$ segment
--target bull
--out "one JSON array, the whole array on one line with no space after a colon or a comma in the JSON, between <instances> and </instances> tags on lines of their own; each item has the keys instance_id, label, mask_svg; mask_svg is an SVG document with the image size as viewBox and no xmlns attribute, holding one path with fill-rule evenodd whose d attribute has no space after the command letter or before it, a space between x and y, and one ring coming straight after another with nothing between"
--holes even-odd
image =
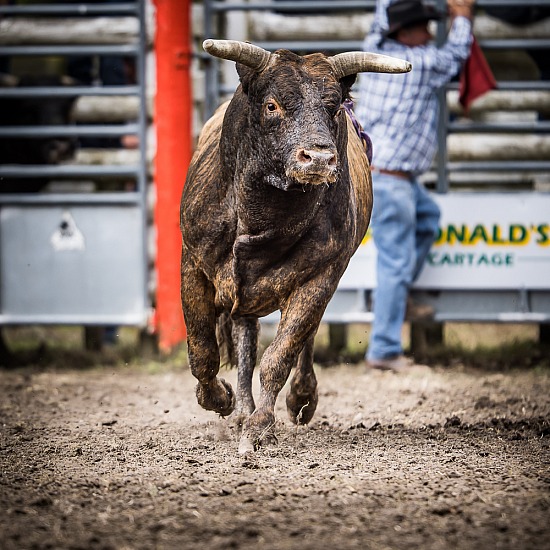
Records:
<instances>
[{"instance_id":1,"label":"bull","mask_svg":"<svg viewBox=\"0 0 550 550\"><path fill-rule=\"evenodd\" d=\"M272 53L246 42L206 40L203 48L213 56L234 61L241 82L231 101L221 106L203 128L189 168L181 202L180 219L182 236L181 297L186 326L190 370L198 381L196 392L199 405L227 417L242 429L238 449L240 455L276 441L274 406L279 393L295 367L286 403L290 419L296 424L306 424L312 419L318 402L317 382L313 368L313 341L325 310L350 259L367 231L373 201L369 162L348 115L342 107L359 72L405 73L412 68L406 61L362 52L350 52L328 57L319 53L301 56L284 49ZM236 392L219 376L220 354L217 325L227 318L231 319L231 334L238 375ZM282 313L276 335L260 359L260 394L256 404L252 392L252 377L257 358L259 319L277 310Z\"/></svg>"}]
</instances>

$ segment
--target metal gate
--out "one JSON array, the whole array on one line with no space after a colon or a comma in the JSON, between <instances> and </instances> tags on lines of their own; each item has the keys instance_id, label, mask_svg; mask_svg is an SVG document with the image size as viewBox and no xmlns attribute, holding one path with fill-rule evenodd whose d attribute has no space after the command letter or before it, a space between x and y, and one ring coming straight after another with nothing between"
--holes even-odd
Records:
<instances>
[{"instance_id":1,"label":"metal gate","mask_svg":"<svg viewBox=\"0 0 550 550\"><path fill-rule=\"evenodd\" d=\"M48 3L0 6L0 59L8 86L0 87L0 97L4 118L0 127L0 147L20 147L13 155L23 154L23 161L13 162L7 157L0 166L0 324L145 325L150 315L148 241L146 134L145 57L147 49L144 1L113 3ZM85 83L60 78L54 84L47 78L37 78L28 86L19 76L30 71L34 77L48 65L55 67L58 74L67 75L67 68L80 60L90 70L90 81ZM32 157L38 143L75 149L68 160L55 159L48 165L42 157ZM117 61L127 67L126 81L111 83L101 75L101 66ZM46 111L61 98L73 102L69 117L49 116ZM124 139L133 142L134 149L126 149L119 144ZM99 112L90 116L86 107ZM25 114L40 113L30 120Z\"/></svg>"},{"instance_id":2,"label":"metal gate","mask_svg":"<svg viewBox=\"0 0 550 550\"><path fill-rule=\"evenodd\" d=\"M483 121L463 120L449 113L448 96L459 89L456 81L440 92L439 150L437 158L425 182L434 192L443 209L442 238L413 291L421 300L435 306L437 321L466 320L550 323L550 246L550 196L548 185L539 187L538 180L544 180L550 173L550 162L543 152L539 159L519 158L511 160L501 158L477 160L470 150L471 159L456 160L450 156L448 144L458 135L487 140L489 135L502 135L526 149L530 143L524 138L527 134L537 136L544 152L548 146L550 123L546 120ZM339 24L336 15L349 14L344 25L354 26L358 18L374 11L376 0L356 0L239 1L204 0L204 36L248 40L269 50L287 48L297 52L325 51L329 54L362 49L362 37L350 29L347 38L306 25L308 16L325 16L328 27ZM375 284L373 243L366 243L354 256L323 319L331 323L371 322L373 317L370 308L370 294ZM236 87L233 64L214 59L204 53L200 55L206 76L205 115L210 115L216 107ZM525 25L515 32L509 25L501 37L480 38L479 42L485 52L509 50L550 50L550 32L545 32L549 25L535 26L533 33L524 35ZM550 81L534 78L498 81L499 94L510 92L520 96L535 92L550 93ZM550 0L478 0L478 11L499 6L518 7L534 6L550 8ZM480 243L473 239L463 245L482 244L475 257L468 251L449 249L450 244L457 244L459 223L462 236L470 230L481 234ZM437 40L442 42L446 33L444 21L438 25ZM443 12L446 6L446 0L436 0L435 4ZM453 217L458 210L466 216L462 222ZM454 242L444 241L453 230ZM273 29L277 27L294 30L286 33ZM449 266L449 262L457 262L454 274ZM293 20L299 23L284 27ZM544 95L547 104L550 96Z\"/></svg>"}]
</instances>

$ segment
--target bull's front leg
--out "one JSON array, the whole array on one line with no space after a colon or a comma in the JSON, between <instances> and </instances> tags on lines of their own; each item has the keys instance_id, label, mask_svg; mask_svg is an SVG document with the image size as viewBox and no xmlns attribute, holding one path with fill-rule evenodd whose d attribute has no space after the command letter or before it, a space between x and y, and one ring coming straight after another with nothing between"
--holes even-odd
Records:
<instances>
[{"instance_id":1,"label":"bull's front leg","mask_svg":"<svg viewBox=\"0 0 550 550\"><path fill-rule=\"evenodd\" d=\"M291 387L291 392L297 399L291 398L293 412L291 413L299 423L305 423L310 420L317 403L316 380L309 372L312 368L312 358L310 346L316 333L324 311L332 294L329 290L316 288L312 292L308 291L308 285L304 285L289 302L287 307L283 312L275 338L263 354L260 364L260 394L257 407L250 417L245 421L239 445L239 453L243 454L257 449L262 445L276 442L274 409L277 398L287 380L291 370L296 364L298 356L306 344L309 351L305 362L301 363L303 368ZM300 389L306 386L299 380L307 380L308 389L304 394ZM312 408L306 412L306 402ZM297 419L301 411L303 416Z\"/></svg>"},{"instance_id":2,"label":"bull's front leg","mask_svg":"<svg viewBox=\"0 0 550 550\"><path fill-rule=\"evenodd\" d=\"M213 285L208 281L203 272L196 268L191 260L187 257L184 249L182 253L182 274L181 295L183 311L187 330L188 355L191 372L198 381L196 392L198 402L205 410L212 410L223 416L230 415L235 406L235 396L230 384L217 376L220 365L220 357L215 328L216 320L214 301L215 291Z\"/></svg>"}]
</instances>

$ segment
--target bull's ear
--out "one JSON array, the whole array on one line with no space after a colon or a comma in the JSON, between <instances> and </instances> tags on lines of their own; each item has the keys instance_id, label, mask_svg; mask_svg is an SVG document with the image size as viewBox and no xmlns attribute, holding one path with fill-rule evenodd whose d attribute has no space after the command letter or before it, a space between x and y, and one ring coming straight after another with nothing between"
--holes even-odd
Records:
<instances>
[{"instance_id":1,"label":"bull's ear","mask_svg":"<svg viewBox=\"0 0 550 550\"><path fill-rule=\"evenodd\" d=\"M352 74L344 77L340 79L340 83L342 90L342 96L343 98L347 98L350 96L350 92L352 87L356 80L357 75L356 74Z\"/></svg>"},{"instance_id":2,"label":"bull's ear","mask_svg":"<svg viewBox=\"0 0 550 550\"><path fill-rule=\"evenodd\" d=\"M236 69L240 79L242 87L243 93L247 94L251 82L257 73L257 72L247 66L240 63L236 63Z\"/></svg>"}]
</instances>

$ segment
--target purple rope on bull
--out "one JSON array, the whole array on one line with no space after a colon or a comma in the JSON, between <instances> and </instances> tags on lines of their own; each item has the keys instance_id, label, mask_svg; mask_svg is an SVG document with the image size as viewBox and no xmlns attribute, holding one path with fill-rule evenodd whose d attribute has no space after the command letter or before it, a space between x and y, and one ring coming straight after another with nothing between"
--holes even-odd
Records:
<instances>
[{"instance_id":1,"label":"purple rope on bull","mask_svg":"<svg viewBox=\"0 0 550 550\"><path fill-rule=\"evenodd\" d=\"M372 157L373 151L372 142L369 136L362 127L355 115L353 109L353 100L347 99L343 102L343 106L350 118L352 122L357 134L361 140L364 146L367 157L370 165L372 164Z\"/></svg>"}]
</instances>

